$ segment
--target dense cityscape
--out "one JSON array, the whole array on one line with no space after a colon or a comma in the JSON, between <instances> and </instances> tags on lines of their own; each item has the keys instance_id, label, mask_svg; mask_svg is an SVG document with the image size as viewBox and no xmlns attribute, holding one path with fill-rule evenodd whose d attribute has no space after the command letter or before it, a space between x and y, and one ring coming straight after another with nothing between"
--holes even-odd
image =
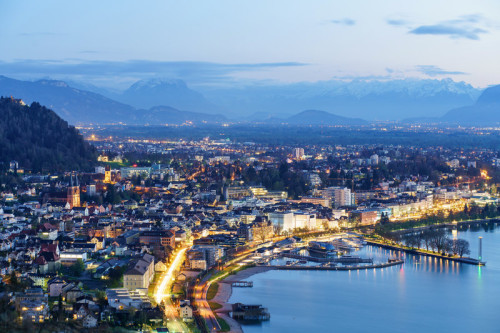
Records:
<instances>
[{"instance_id":1,"label":"dense cityscape","mask_svg":"<svg viewBox=\"0 0 500 333\"><path fill-rule=\"evenodd\" d=\"M409 2L395 0L241 1L107 0L3 1L0 8L0 313L0 332L77 333L294 333L311 332L388 333L499 332L500 284L500 93L498 58L500 54L500 1L426 0Z\"/></svg>"},{"instance_id":2,"label":"dense cityscape","mask_svg":"<svg viewBox=\"0 0 500 333\"><path fill-rule=\"evenodd\" d=\"M231 278L236 272L307 268L345 270L400 264L396 256L385 263L350 255L353 250L368 242L481 265L481 259L471 258L468 241L448 238L440 227L454 225L455 230L464 221L492 221L500 215L497 186L500 181L500 157L497 150L393 145L278 145L205 138L199 141L101 137L88 128L85 133L97 152L92 173L73 170L56 173L36 173L13 160L6 165L1 176L1 267L4 313L0 324L4 329L39 328L54 332L62 327L75 331L83 329L114 330L123 327L148 331L239 331L238 318L268 320L271 315L266 308L247 308L241 304L231 305L225 295L236 283L251 283ZM409 234L404 230L418 230Z\"/></svg>"}]
</instances>

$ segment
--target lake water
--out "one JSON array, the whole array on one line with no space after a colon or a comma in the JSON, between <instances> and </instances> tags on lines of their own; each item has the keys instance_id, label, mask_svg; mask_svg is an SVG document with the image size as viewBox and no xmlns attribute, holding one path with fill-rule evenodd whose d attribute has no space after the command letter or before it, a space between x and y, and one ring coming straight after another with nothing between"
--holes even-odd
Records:
<instances>
[{"instance_id":1,"label":"lake water","mask_svg":"<svg viewBox=\"0 0 500 333\"><path fill-rule=\"evenodd\" d=\"M456 237L468 240L471 245L471 257L478 257L478 237L483 236L483 260L488 263L483 267L456 263L420 256L402 255L406 261L404 265L375 270L369 269L354 271L272 271L252 276L254 288L233 288L233 293L229 301L233 303L260 304L268 308L271 314L271 320L260 324L243 325L244 333L265 332L425 332L500 332L500 227L491 226L458 231ZM367 246L354 254L372 258L376 261L386 261L394 252L371 246Z\"/></svg>"}]
</instances>

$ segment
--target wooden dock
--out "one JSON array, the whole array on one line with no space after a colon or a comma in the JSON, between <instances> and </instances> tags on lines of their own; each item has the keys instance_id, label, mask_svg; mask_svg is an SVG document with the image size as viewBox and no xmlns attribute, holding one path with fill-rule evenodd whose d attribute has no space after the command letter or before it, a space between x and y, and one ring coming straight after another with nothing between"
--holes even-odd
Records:
<instances>
[{"instance_id":1,"label":"wooden dock","mask_svg":"<svg viewBox=\"0 0 500 333\"><path fill-rule=\"evenodd\" d=\"M232 287L253 287L253 281L232 281L231 284Z\"/></svg>"}]
</instances>

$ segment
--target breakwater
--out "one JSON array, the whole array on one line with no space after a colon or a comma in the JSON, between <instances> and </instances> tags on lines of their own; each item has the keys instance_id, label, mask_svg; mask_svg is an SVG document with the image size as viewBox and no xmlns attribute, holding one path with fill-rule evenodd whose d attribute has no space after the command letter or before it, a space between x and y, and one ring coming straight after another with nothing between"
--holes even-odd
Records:
<instances>
[{"instance_id":1,"label":"breakwater","mask_svg":"<svg viewBox=\"0 0 500 333\"><path fill-rule=\"evenodd\" d=\"M290 266L282 265L278 265L262 266L267 267L270 269L281 270L317 270L340 271L358 270L371 269L375 269L382 268L404 264L404 260L392 260L385 263L366 265L361 266L355 265L338 267L332 266L302 266L296 265Z\"/></svg>"},{"instance_id":2,"label":"breakwater","mask_svg":"<svg viewBox=\"0 0 500 333\"><path fill-rule=\"evenodd\" d=\"M486 263L473 258L461 258L444 256L439 254L431 253L426 252L415 249L408 249L400 246L381 243L365 239L368 245L381 247L387 249L404 252L415 255L421 255L440 259L463 263L481 266L484 266Z\"/></svg>"}]
</instances>

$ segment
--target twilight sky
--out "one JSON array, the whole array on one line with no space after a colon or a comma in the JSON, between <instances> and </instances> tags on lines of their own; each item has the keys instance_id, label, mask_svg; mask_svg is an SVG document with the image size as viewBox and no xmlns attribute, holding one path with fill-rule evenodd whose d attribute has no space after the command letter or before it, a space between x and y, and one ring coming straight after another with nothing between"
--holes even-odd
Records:
<instances>
[{"instance_id":1,"label":"twilight sky","mask_svg":"<svg viewBox=\"0 0 500 333\"><path fill-rule=\"evenodd\" d=\"M465 81L479 87L500 83L500 0L430 0L408 1L401 0L299 1L290 0L166 1L87 0L81 1L0 0L0 74L21 78L47 77L86 80L104 84L112 78L114 83L150 77L184 78L187 82L248 81L273 81L290 82L361 78L389 79L410 77L427 78L451 78L457 81Z\"/></svg>"}]
</instances>

